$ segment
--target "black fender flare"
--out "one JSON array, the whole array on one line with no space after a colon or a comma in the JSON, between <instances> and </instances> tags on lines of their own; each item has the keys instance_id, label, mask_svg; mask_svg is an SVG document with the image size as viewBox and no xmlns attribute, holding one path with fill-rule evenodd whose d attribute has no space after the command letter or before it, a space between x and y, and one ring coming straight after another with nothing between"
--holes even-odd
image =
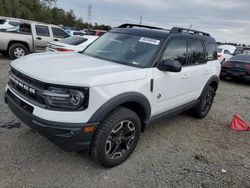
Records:
<instances>
[{"instance_id":1,"label":"black fender flare","mask_svg":"<svg viewBox=\"0 0 250 188\"><path fill-rule=\"evenodd\" d=\"M145 112L145 117L146 117L144 121L146 121L150 118L151 114L151 106L149 100L143 95L139 93L133 92L127 92L129 93L124 93L116 96L105 103L92 115L88 122L91 123L100 122L113 110L124 103L133 102L137 103L143 107Z\"/></svg>"},{"instance_id":2,"label":"black fender flare","mask_svg":"<svg viewBox=\"0 0 250 188\"><path fill-rule=\"evenodd\" d=\"M201 96L204 92L206 88L214 82L218 83L217 84L218 87L219 81L219 77L216 75L212 75L214 76L210 77L203 89L200 96L201 98ZM216 88L215 93L217 89L218 88Z\"/></svg>"}]
</instances>

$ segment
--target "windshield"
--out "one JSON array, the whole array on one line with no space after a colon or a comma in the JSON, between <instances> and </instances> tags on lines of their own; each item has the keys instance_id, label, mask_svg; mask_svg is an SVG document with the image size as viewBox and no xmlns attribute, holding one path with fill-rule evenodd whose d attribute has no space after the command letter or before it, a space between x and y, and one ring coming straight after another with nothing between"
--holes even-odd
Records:
<instances>
[{"instance_id":1,"label":"windshield","mask_svg":"<svg viewBox=\"0 0 250 188\"><path fill-rule=\"evenodd\" d=\"M139 36L135 35L116 33L107 33L101 37L89 46L84 52L84 54L94 57L114 62L133 66L144 67L148 64L153 57L160 45L160 40L156 39Z\"/></svg>"}]
</instances>

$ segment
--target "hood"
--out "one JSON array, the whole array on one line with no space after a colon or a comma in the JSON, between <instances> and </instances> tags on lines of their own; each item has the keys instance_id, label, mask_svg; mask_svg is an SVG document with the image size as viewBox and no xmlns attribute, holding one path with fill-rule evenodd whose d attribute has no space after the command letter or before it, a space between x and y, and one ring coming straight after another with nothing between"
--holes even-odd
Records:
<instances>
[{"instance_id":1,"label":"hood","mask_svg":"<svg viewBox=\"0 0 250 188\"><path fill-rule=\"evenodd\" d=\"M77 53L42 53L40 54L34 54L23 57L11 62L11 67L24 74L30 77L43 82L48 83L64 85L77 86L98 86L111 84L132 81L141 79L145 78L147 73L146 69L137 68L107 61L95 58L81 54Z\"/></svg>"}]
</instances>

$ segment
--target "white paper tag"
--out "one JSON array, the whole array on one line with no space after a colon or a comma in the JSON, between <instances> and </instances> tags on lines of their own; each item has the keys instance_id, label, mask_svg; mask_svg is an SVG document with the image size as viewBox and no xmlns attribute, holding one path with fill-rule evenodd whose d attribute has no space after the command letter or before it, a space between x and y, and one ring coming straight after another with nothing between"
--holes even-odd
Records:
<instances>
[{"instance_id":1,"label":"white paper tag","mask_svg":"<svg viewBox=\"0 0 250 188\"><path fill-rule=\"evenodd\" d=\"M160 44L160 40L153 39L151 38L141 37L139 41L139 42L150 43L148 44L159 45Z\"/></svg>"}]
</instances>

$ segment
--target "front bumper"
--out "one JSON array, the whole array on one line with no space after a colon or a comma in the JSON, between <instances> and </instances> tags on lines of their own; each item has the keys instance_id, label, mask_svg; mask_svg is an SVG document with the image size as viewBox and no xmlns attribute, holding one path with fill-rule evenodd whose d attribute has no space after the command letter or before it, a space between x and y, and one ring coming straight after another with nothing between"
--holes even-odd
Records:
<instances>
[{"instance_id":1,"label":"front bumper","mask_svg":"<svg viewBox=\"0 0 250 188\"><path fill-rule=\"evenodd\" d=\"M94 134L94 132L90 133L84 133L83 128L89 126L93 127L97 127L98 123L93 123L89 124L85 123L82 124L78 123L65 123L48 121L37 117L32 114L32 107L12 94L10 90L7 90L4 96L4 99L13 113L23 122L30 127L49 139L61 148L66 151L79 151L89 149L90 144Z\"/></svg>"}]
</instances>

